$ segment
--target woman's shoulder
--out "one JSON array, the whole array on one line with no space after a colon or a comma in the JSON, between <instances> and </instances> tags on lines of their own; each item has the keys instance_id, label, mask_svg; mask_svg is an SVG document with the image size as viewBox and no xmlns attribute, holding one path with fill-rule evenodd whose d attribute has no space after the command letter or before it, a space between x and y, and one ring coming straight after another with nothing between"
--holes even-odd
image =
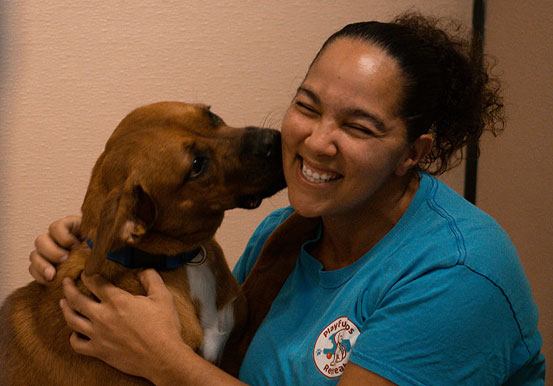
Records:
<instances>
[{"instance_id":1,"label":"woman's shoulder","mask_svg":"<svg viewBox=\"0 0 553 386\"><path fill-rule=\"evenodd\" d=\"M433 232L438 232L443 236L449 236L458 247L462 259L468 256L469 250L471 254L479 252L484 253L494 252L516 256L516 251L508 235L498 222L482 209L468 201L440 180L428 175L424 175L421 184L424 183L426 190L424 198L424 205L425 209L419 212L420 217L417 221L426 224Z\"/></svg>"},{"instance_id":2,"label":"woman's shoulder","mask_svg":"<svg viewBox=\"0 0 553 386\"><path fill-rule=\"evenodd\" d=\"M537 308L532 296L531 289L515 246L507 233L493 217L480 208L470 203L442 182L428 175L427 179L431 187L426 198L426 207L427 225L430 236L422 237L429 243L433 243L425 269L432 273L436 267L457 269L461 267L467 268L471 273L484 279L501 294L508 303L520 329L525 342L530 346L539 346L539 334L537 334Z\"/></svg>"},{"instance_id":3,"label":"woman's shoulder","mask_svg":"<svg viewBox=\"0 0 553 386\"><path fill-rule=\"evenodd\" d=\"M425 235L418 233L414 237L427 246L432 245L428 249L429 264L436 263L447 266L464 265L476 273L486 277L509 294L511 286L516 285L512 292L517 292L521 286L527 287L527 281L515 247L507 233L494 218L476 206L466 200L442 182L433 177L426 175L422 180L428 187L425 196L425 209L418 212L420 219L416 220L419 227L426 230Z\"/></svg>"},{"instance_id":4,"label":"woman's shoulder","mask_svg":"<svg viewBox=\"0 0 553 386\"><path fill-rule=\"evenodd\" d=\"M468 265L475 269L486 269L486 264L493 270L493 265L500 264L504 269L505 264L519 264L518 257L516 249L507 233L493 217L477 206L469 202L444 183L433 177L427 176L430 186L426 199L426 221L434 223L433 230L443 236L447 234L457 248L459 263Z\"/></svg>"}]
</instances>

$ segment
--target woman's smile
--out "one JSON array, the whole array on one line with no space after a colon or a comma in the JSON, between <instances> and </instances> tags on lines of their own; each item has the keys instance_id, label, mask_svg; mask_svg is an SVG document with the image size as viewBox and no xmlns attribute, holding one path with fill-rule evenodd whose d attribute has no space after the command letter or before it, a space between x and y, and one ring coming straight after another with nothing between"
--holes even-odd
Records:
<instances>
[{"instance_id":1,"label":"woman's smile","mask_svg":"<svg viewBox=\"0 0 553 386\"><path fill-rule=\"evenodd\" d=\"M320 166L316 166L298 155L299 164L301 169L301 173L304 178L311 183L317 184L328 183L344 177L340 174L332 171Z\"/></svg>"}]
</instances>

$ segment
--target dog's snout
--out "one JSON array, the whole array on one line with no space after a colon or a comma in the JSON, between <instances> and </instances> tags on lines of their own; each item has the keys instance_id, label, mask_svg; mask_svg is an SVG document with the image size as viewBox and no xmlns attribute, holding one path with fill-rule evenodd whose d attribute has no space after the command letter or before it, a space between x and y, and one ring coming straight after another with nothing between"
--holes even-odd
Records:
<instances>
[{"instance_id":1,"label":"dog's snout","mask_svg":"<svg viewBox=\"0 0 553 386\"><path fill-rule=\"evenodd\" d=\"M274 154L275 150L280 147L280 133L276 131L270 130L261 130L258 146L255 153L258 156L267 158Z\"/></svg>"},{"instance_id":2,"label":"dog's snout","mask_svg":"<svg viewBox=\"0 0 553 386\"><path fill-rule=\"evenodd\" d=\"M278 155L280 154L281 140L280 132L272 129L260 129L251 127L247 129L244 135L242 143L242 149L245 153L249 153L261 158L267 158Z\"/></svg>"}]
</instances>

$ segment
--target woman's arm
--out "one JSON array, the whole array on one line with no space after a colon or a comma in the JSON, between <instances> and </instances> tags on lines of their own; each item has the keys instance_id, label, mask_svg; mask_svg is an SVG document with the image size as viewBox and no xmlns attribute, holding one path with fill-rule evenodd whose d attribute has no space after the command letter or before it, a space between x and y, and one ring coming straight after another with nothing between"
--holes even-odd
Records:
<instances>
[{"instance_id":1,"label":"woman's arm","mask_svg":"<svg viewBox=\"0 0 553 386\"><path fill-rule=\"evenodd\" d=\"M171 351L171 356L165 363L165 367L152 376L149 380L158 386L191 385L203 386L208 385L245 385L245 384L207 361L195 353L187 346Z\"/></svg>"},{"instance_id":2,"label":"woman's arm","mask_svg":"<svg viewBox=\"0 0 553 386\"><path fill-rule=\"evenodd\" d=\"M114 286L103 278L97 275L90 277L82 276L83 282L87 287L100 301L95 301L81 293L70 279L64 279L64 291L66 298L60 302L67 323L74 331L70 339L71 344L76 352L97 358L126 373L146 378L159 386L180 384L201 385L209 384L244 385L240 381L227 374L198 355L181 340L181 325L171 295L158 273L153 270L146 270L140 274L140 279L146 291L147 296L134 296ZM90 339L83 338L83 334Z\"/></svg>"}]
</instances>

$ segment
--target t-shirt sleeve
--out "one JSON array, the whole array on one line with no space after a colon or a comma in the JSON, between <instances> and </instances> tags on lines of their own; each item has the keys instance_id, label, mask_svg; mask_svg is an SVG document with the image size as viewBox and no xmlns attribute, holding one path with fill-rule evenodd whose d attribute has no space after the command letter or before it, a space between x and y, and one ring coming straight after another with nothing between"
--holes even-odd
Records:
<instances>
[{"instance_id":1,"label":"t-shirt sleeve","mask_svg":"<svg viewBox=\"0 0 553 386\"><path fill-rule=\"evenodd\" d=\"M400 385L481 385L502 384L513 370L511 360L514 355L529 359L529 352L521 337L521 333L509 302L500 288L487 278L463 265L437 269L406 283L397 283L383 298L374 312L365 319L349 360Z\"/></svg>"},{"instance_id":2,"label":"t-shirt sleeve","mask_svg":"<svg viewBox=\"0 0 553 386\"><path fill-rule=\"evenodd\" d=\"M241 285L249 274L258 258L266 240L279 224L285 220L294 210L290 207L286 207L274 211L265 218L256 229L249 240L243 253L233 268L233 274L239 283Z\"/></svg>"}]
</instances>

